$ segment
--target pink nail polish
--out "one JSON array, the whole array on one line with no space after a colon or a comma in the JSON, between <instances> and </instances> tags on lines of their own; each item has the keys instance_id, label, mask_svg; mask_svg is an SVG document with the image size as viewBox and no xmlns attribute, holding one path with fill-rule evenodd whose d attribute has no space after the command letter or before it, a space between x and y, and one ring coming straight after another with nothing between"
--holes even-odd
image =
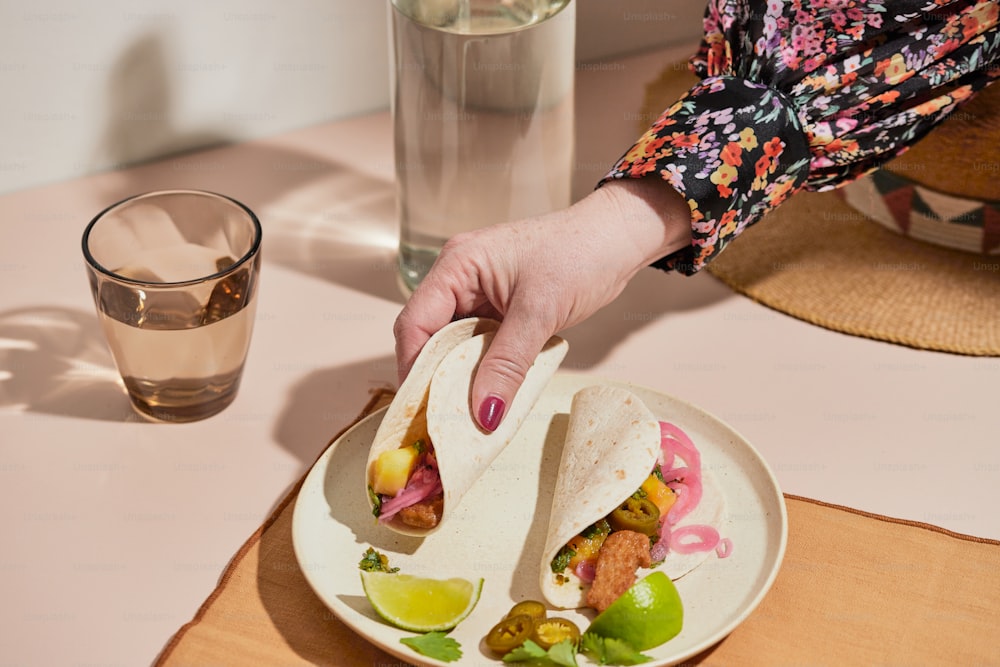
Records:
<instances>
[{"instance_id":1,"label":"pink nail polish","mask_svg":"<svg viewBox=\"0 0 1000 667\"><path fill-rule=\"evenodd\" d=\"M506 407L504 401L500 397L491 395L484 400L481 404L478 413L479 421L483 428L491 432L495 431L498 427Z\"/></svg>"}]
</instances>

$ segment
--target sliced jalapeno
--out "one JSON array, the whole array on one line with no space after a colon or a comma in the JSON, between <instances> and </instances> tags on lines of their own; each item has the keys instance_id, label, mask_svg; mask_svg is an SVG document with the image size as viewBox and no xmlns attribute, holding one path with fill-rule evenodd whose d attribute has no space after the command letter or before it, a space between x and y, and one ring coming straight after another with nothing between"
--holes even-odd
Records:
<instances>
[{"instance_id":1,"label":"sliced jalapeno","mask_svg":"<svg viewBox=\"0 0 1000 667\"><path fill-rule=\"evenodd\" d=\"M568 619L556 617L546 619L536 624L531 639L542 648L546 650L563 641L568 640L575 646L579 641L581 635L579 627Z\"/></svg>"},{"instance_id":2,"label":"sliced jalapeno","mask_svg":"<svg viewBox=\"0 0 1000 667\"><path fill-rule=\"evenodd\" d=\"M498 623L491 629L485 638L486 645L490 650L499 655L504 655L523 644L527 639L531 638L535 628L535 622L528 614L519 614L514 616L509 616Z\"/></svg>"},{"instance_id":3,"label":"sliced jalapeno","mask_svg":"<svg viewBox=\"0 0 1000 667\"><path fill-rule=\"evenodd\" d=\"M525 600L515 604L508 613L506 617L507 618L524 614L532 618L536 623L546 618L547 612L545 605L539 601L531 600Z\"/></svg>"},{"instance_id":4,"label":"sliced jalapeno","mask_svg":"<svg viewBox=\"0 0 1000 667\"><path fill-rule=\"evenodd\" d=\"M623 504L613 511L609 517L609 522L613 530L630 530L652 536L658 534L660 513L655 504L646 498L629 497Z\"/></svg>"}]
</instances>

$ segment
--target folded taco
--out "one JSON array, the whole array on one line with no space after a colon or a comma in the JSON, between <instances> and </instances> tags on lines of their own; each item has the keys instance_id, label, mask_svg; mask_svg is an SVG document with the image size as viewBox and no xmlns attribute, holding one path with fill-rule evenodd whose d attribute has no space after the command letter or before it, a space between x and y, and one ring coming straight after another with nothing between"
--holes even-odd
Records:
<instances>
[{"instance_id":1,"label":"folded taco","mask_svg":"<svg viewBox=\"0 0 1000 667\"><path fill-rule=\"evenodd\" d=\"M467 318L453 322L440 330L427 342L387 410L373 440L367 461L365 485L373 513L381 524L397 532L412 535L425 535L437 529L459 503L466 492L510 442L565 356L568 346L563 339L553 336L535 360L501 424L494 432L483 431L475 421L471 407L471 386L478 365L500 323L486 318Z\"/></svg>"},{"instance_id":2,"label":"folded taco","mask_svg":"<svg viewBox=\"0 0 1000 667\"><path fill-rule=\"evenodd\" d=\"M660 570L676 580L712 555L728 556L729 542L718 534L725 518L725 501L715 480L701 466L700 453L683 431L671 424L659 421L636 395L624 388L604 385L584 388L574 395L553 499L539 582L544 596L556 608L592 607L601 612L634 582L652 570Z\"/></svg>"}]
</instances>

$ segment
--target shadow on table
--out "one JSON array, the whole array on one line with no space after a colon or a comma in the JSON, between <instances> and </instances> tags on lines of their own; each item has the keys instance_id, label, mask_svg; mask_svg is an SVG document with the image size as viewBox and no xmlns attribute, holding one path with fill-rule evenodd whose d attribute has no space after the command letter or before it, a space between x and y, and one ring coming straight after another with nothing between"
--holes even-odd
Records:
<instances>
[{"instance_id":1,"label":"shadow on table","mask_svg":"<svg viewBox=\"0 0 1000 667\"><path fill-rule=\"evenodd\" d=\"M123 389L95 315L62 307L37 307L12 310L0 314L0 409L18 409L29 412L108 421L139 421Z\"/></svg>"},{"instance_id":2,"label":"shadow on table","mask_svg":"<svg viewBox=\"0 0 1000 667\"><path fill-rule=\"evenodd\" d=\"M404 664L351 630L322 602L307 582L294 554L291 521L293 506L285 506L260 537L261 560L256 569L255 593L268 616L270 624L290 651L309 664L343 667L370 667L374 665L400 665Z\"/></svg>"},{"instance_id":3,"label":"shadow on table","mask_svg":"<svg viewBox=\"0 0 1000 667\"><path fill-rule=\"evenodd\" d=\"M562 365L562 369L586 372L604 361L619 343L659 320L685 312L708 307L725 299L734 297L734 292L707 274L686 277L673 274L667 275L657 269L641 270L617 299L584 322L561 333L570 343L569 351ZM687 359L688 352L672 347L670 340L663 340L661 349L651 349L649 363L674 363ZM607 368L601 375L627 378L631 373L628 368Z\"/></svg>"},{"instance_id":4,"label":"shadow on table","mask_svg":"<svg viewBox=\"0 0 1000 667\"><path fill-rule=\"evenodd\" d=\"M293 386L275 422L273 436L276 442L302 462L303 472L311 466L336 435L355 420L376 390L395 387L396 370L394 357L386 356L338 367L319 369L307 374Z\"/></svg>"},{"instance_id":5,"label":"shadow on table","mask_svg":"<svg viewBox=\"0 0 1000 667\"><path fill-rule=\"evenodd\" d=\"M397 284L397 251L398 235L395 190L392 184L360 173L342 165L324 162L325 166L313 181L300 183L261 205L261 213L265 227L265 261L273 261L283 266L350 289L402 305L404 298Z\"/></svg>"},{"instance_id":6,"label":"shadow on table","mask_svg":"<svg viewBox=\"0 0 1000 667\"><path fill-rule=\"evenodd\" d=\"M242 201L259 216L263 230L262 252L265 281L269 264L277 265L386 300L400 303L404 300L396 284L396 242L395 191L393 185L322 157L256 142L251 142L179 155L123 171L101 197L106 205L140 192L163 189L200 189L218 192ZM295 299L296 295L287 293L284 298Z\"/></svg>"},{"instance_id":7,"label":"shadow on table","mask_svg":"<svg viewBox=\"0 0 1000 667\"><path fill-rule=\"evenodd\" d=\"M374 390L397 385L395 357L388 355L342 366L317 369L305 374L291 389L274 425L274 438L284 448L295 455L305 466L311 465L336 433L353 421ZM640 274L618 299L585 322L563 333L570 342L569 352L562 369L585 372L600 364L619 343L659 318L702 307L732 296L732 292L716 280L704 275L689 279L680 277L668 278L653 269ZM649 363L674 363L682 358L682 350L651 357ZM601 373L606 375L627 378L630 371L611 368ZM669 341L663 341L664 349L669 349Z\"/></svg>"}]
</instances>

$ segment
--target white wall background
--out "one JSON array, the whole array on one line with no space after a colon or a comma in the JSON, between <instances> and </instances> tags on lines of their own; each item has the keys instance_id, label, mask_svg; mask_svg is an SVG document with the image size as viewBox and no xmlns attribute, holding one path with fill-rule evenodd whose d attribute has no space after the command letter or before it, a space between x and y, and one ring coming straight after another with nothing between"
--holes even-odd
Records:
<instances>
[{"instance_id":1,"label":"white wall background","mask_svg":"<svg viewBox=\"0 0 1000 667\"><path fill-rule=\"evenodd\" d=\"M259 137L388 107L387 0L0 0L0 194L117 167L180 151ZM577 60L586 62L697 38L704 5L683 0L573 0L578 3Z\"/></svg>"}]
</instances>

